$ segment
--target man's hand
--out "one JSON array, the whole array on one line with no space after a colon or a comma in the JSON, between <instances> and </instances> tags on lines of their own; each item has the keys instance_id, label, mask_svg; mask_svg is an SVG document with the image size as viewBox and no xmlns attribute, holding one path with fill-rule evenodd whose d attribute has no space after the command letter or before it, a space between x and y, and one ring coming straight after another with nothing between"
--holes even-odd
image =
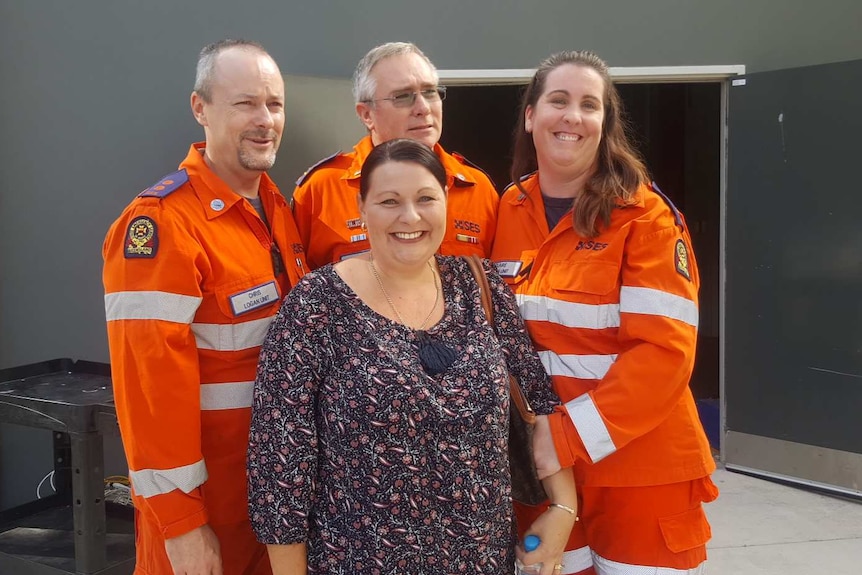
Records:
<instances>
[{"instance_id":1,"label":"man's hand","mask_svg":"<svg viewBox=\"0 0 862 575\"><path fill-rule=\"evenodd\" d=\"M537 471L538 478L542 480L560 471L561 467L556 452L550 428L549 420L547 416L538 416L534 429L532 442L534 454L534 459Z\"/></svg>"},{"instance_id":2,"label":"man's hand","mask_svg":"<svg viewBox=\"0 0 862 575\"><path fill-rule=\"evenodd\" d=\"M189 532L165 541L165 549L175 575L223 575L222 565L220 553L220 546L216 535L208 525L204 525Z\"/></svg>"}]
</instances>

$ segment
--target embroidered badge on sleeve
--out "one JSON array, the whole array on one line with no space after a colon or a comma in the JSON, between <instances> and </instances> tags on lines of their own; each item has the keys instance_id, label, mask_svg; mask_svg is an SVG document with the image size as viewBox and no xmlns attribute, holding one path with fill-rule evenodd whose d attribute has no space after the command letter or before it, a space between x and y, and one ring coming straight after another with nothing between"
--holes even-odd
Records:
<instances>
[{"instance_id":1,"label":"embroidered badge on sleeve","mask_svg":"<svg viewBox=\"0 0 862 575\"><path fill-rule=\"evenodd\" d=\"M158 246L158 236L156 223L149 217L142 216L134 219L130 225L128 230L126 243L124 253L125 258L151 258L155 257Z\"/></svg>"},{"instance_id":2,"label":"embroidered badge on sleeve","mask_svg":"<svg viewBox=\"0 0 862 575\"><path fill-rule=\"evenodd\" d=\"M675 267L677 272L691 282L691 277L689 267L689 263L688 250L683 240L679 239L676 243L675 248Z\"/></svg>"}]
</instances>

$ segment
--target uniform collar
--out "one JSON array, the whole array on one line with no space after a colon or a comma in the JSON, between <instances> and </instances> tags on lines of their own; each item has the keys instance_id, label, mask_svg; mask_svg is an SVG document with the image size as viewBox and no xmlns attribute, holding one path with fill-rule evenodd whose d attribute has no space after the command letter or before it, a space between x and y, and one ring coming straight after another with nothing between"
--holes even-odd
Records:
<instances>
[{"instance_id":1,"label":"uniform collar","mask_svg":"<svg viewBox=\"0 0 862 575\"><path fill-rule=\"evenodd\" d=\"M507 199L508 203L514 206L520 206L525 204L528 199L532 199L538 195L538 200L541 204L541 193L539 189L538 172L534 172L524 177L520 181L521 185L527 192L521 191L514 183L510 186L519 192L512 195Z\"/></svg>"},{"instance_id":2,"label":"uniform collar","mask_svg":"<svg viewBox=\"0 0 862 575\"><path fill-rule=\"evenodd\" d=\"M509 204L517 206L525 203L528 199L541 202L541 193L539 183L539 172L535 172L521 178L521 184L527 193L522 192L519 190L517 194L514 194L507 200ZM646 185L641 184L637 189L631 199L627 201L620 199L616 199L617 206L621 208L630 207L644 207L645 203L645 193ZM517 189L512 183L511 187Z\"/></svg>"},{"instance_id":3,"label":"uniform collar","mask_svg":"<svg viewBox=\"0 0 862 575\"><path fill-rule=\"evenodd\" d=\"M179 167L186 170L196 194L203 207L208 219L213 219L228 212L233 206L241 201L243 197L236 193L218 176L209 168L204 159L205 142L200 142L192 144L185 159ZM277 193L277 187L265 172L261 177L259 188L260 195ZM204 186L195 186L195 180L202 181Z\"/></svg>"},{"instance_id":4,"label":"uniform collar","mask_svg":"<svg viewBox=\"0 0 862 575\"><path fill-rule=\"evenodd\" d=\"M357 182L361 173L361 168L365 160L374 147L370 135L361 139L353 148L353 160L342 178L349 181L356 180Z\"/></svg>"},{"instance_id":5,"label":"uniform collar","mask_svg":"<svg viewBox=\"0 0 862 575\"><path fill-rule=\"evenodd\" d=\"M473 176L458 159L448 153L437 142L433 149L443 165L447 175L447 184L450 188L454 185L475 185L476 181ZM361 173L361 169L367 157L374 147L370 136L366 136L353 147L353 161L342 178L354 185L358 185L358 179Z\"/></svg>"}]
</instances>

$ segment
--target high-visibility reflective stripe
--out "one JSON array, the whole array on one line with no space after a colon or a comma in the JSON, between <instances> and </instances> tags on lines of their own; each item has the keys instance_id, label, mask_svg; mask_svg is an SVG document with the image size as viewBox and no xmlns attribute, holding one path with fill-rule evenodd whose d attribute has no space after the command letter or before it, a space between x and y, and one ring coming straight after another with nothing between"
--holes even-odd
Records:
<instances>
[{"instance_id":1,"label":"high-visibility reflective stripe","mask_svg":"<svg viewBox=\"0 0 862 575\"><path fill-rule=\"evenodd\" d=\"M630 313L662 316L681 321L697 328L699 315L697 304L693 301L677 295L651 288L623 286L620 293L620 312L625 313Z\"/></svg>"},{"instance_id":2,"label":"high-visibility reflective stripe","mask_svg":"<svg viewBox=\"0 0 862 575\"><path fill-rule=\"evenodd\" d=\"M260 346L264 339L268 328L274 316L264 318L236 324L211 324L195 323L190 327L196 338L198 349L221 351L238 351Z\"/></svg>"},{"instance_id":3,"label":"high-visibility reflective stripe","mask_svg":"<svg viewBox=\"0 0 862 575\"><path fill-rule=\"evenodd\" d=\"M620 304L607 304L597 305L569 302L544 296L526 295L516 294L520 312L525 321L547 321L567 327L593 329L602 329L620 326Z\"/></svg>"},{"instance_id":4,"label":"high-visibility reflective stripe","mask_svg":"<svg viewBox=\"0 0 862 575\"><path fill-rule=\"evenodd\" d=\"M184 324L190 324L202 300L201 297L190 296L158 291L126 291L105 294L106 321L131 320L160 320Z\"/></svg>"},{"instance_id":5,"label":"high-visibility reflective stripe","mask_svg":"<svg viewBox=\"0 0 862 575\"><path fill-rule=\"evenodd\" d=\"M559 355L552 351L541 351L539 355L547 373L552 376L563 376L584 379L602 379L616 360L617 354L603 355L579 355L569 354Z\"/></svg>"},{"instance_id":6,"label":"high-visibility reflective stripe","mask_svg":"<svg viewBox=\"0 0 862 575\"><path fill-rule=\"evenodd\" d=\"M206 411L209 410L222 410L248 408L252 406L253 390L253 381L241 382L210 384L201 384L201 409Z\"/></svg>"},{"instance_id":7,"label":"high-visibility reflective stripe","mask_svg":"<svg viewBox=\"0 0 862 575\"><path fill-rule=\"evenodd\" d=\"M571 575L579 573L593 566L593 560L590 547L586 546L581 548L573 550L565 551L563 555L562 562L563 568L558 572L562 575Z\"/></svg>"},{"instance_id":8,"label":"high-visibility reflective stripe","mask_svg":"<svg viewBox=\"0 0 862 575\"><path fill-rule=\"evenodd\" d=\"M584 394L565 404L566 409L593 463L597 462L615 452L616 448L607 428L604 423L599 412L592 399L588 394Z\"/></svg>"},{"instance_id":9,"label":"high-visibility reflective stripe","mask_svg":"<svg viewBox=\"0 0 862 575\"><path fill-rule=\"evenodd\" d=\"M704 575L706 572L706 560L696 567L689 569L680 569L665 567L647 566L628 564L617 562L604 558L593 552L593 562L597 575Z\"/></svg>"},{"instance_id":10,"label":"high-visibility reflective stripe","mask_svg":"<svg viewBox=\"0 0 862 575\"><path fill-rule=\"evenodd\" d=\"M129 470L130 480L136 494L140 495L146 498L169 493L177 489L188 493L202 484L207 480L208 475L204 460L192 464L169 469L144 469L135 471Z\"/></svg>"}]
</instances>

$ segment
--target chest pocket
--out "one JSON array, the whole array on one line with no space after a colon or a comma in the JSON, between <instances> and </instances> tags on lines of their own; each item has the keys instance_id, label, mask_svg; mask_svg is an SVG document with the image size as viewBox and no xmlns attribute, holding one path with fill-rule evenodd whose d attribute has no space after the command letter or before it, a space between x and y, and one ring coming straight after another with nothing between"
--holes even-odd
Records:
<instances>
[{"instance_id":1,"label":"chest pocket","mask_svg":"<svg viewBox=\"0 0 862 575\"><path fill-rule=\"evenodd\" d=\"M554 263L551 268L553 270L549 278L549 286L556 292L560 293L566 300L592 304L603 303L618 303L619 299L620 273L619 266L611 262L599 262L595 261L583 262L560 261ZM578 297L574 294L584 294Z\"/></svg>"}]
</instances>

